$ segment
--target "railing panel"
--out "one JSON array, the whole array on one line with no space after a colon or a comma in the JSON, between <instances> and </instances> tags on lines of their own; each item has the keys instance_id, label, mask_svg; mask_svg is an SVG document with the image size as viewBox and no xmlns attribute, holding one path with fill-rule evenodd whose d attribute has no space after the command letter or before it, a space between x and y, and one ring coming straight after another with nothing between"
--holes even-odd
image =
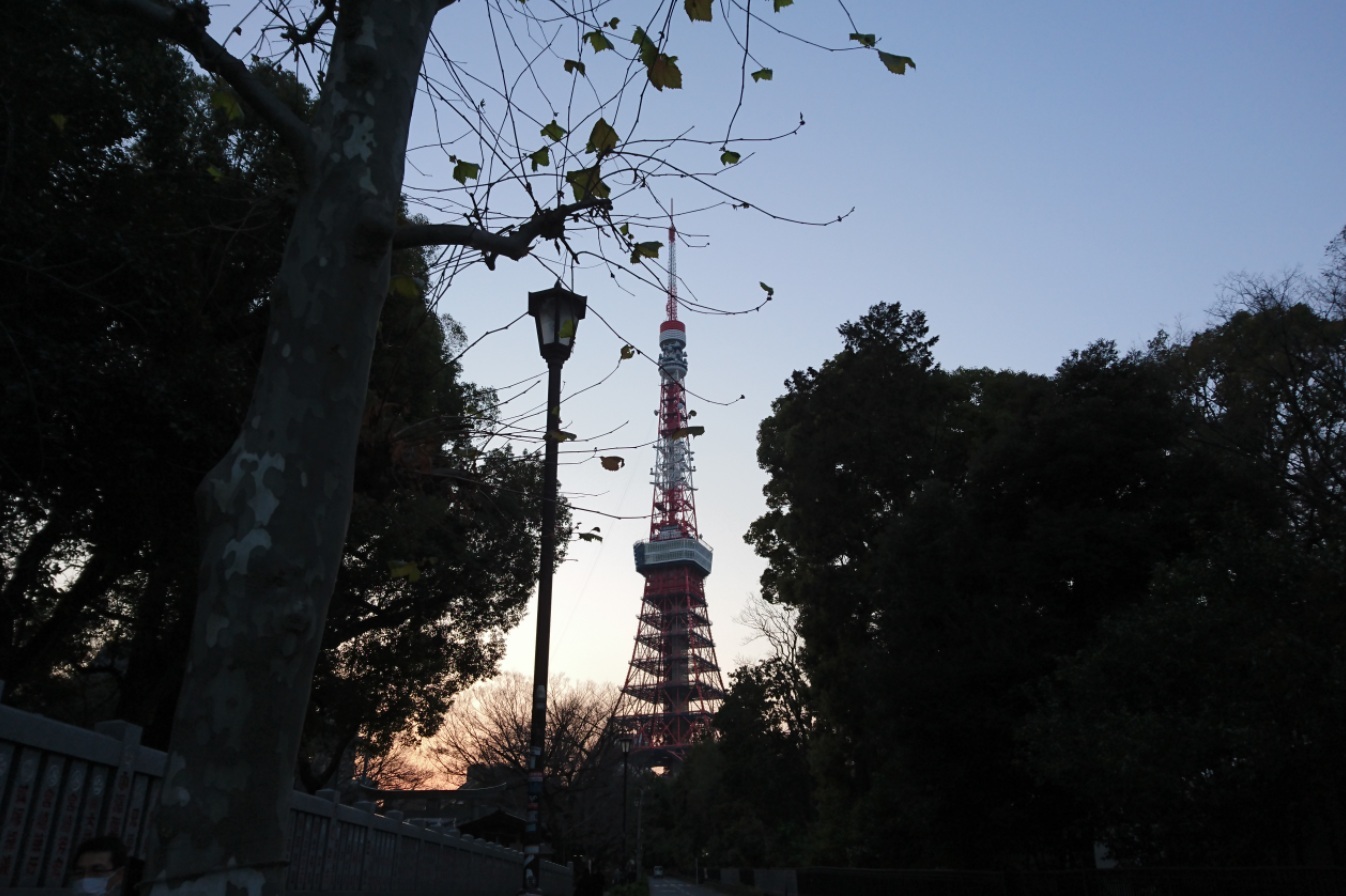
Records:
<instances>
[{"instance_id":1,"label":"railing panel","mask_svg":"<svg viewBox=\"0 0 1346 896\"><path fill-rule=\"evenodd\" d=\"M127 809L120 837L134 855L140 843L140 836L149 807L146 803L149 792L150 779L142 775L135 775L132 780Z\"/></svg>"},{"instance_id":2,"label":"railing panel","mask_svg":"<svg viewBox=\"0 0 1346 896\"><path fill-rule=\"evenodd\" d=\"M0 884L13 884L17 869L30 809L37 783L41 752L33 749L19 749L12 755L8 786L4 796L3 825L0 829Z\"/></svg>"},{"instance_id":3,"label":"railing panel","mask_svg":"<svg viewBox=\"0 0 1346 896\"><path fill-rule=\"evenodd\" d=\"M150 822L150 813L156 810L161 800L163 783L161 777L156 776L151 778L151 784L146 803L147 811L146 823L143 825L139 842L135 846L135 855L144 855L148 853L149 845L152 829Z\"/></svg>"},{"instance_id":4,"label":"railing panel","mask_svg":"<svg viewBox=\"0 0 1346 896\"><path fill-rule=\"evenodd\" d=\"M50 881L62 880L72 858L71 852L76 844L76 833L81 814L89 770L88 763L82 760L73 760L61 795L53 843L49 852L44 879Z\"/></svg>"},{"instance_id":5,"label":"railing panel","mask_svg":"<svg viewBox=\"0 0 1346 896\"><path fill-rule=\"evenodd\" d=\"M18 885L25 887L38 886L43 875L45 857L55 829L62 782L67 764L67 758L58 755L46 754L43 759L36 783L32 814L28 827L17 876Z\"/></svg>"},{"instance_id":6,"label":"railing panel","mask_svg":"<svg viewBox=\"0 0 1346 896\"><path fill-rule=\"evenodd\" d=\"M158 804L165 754L140 746L140 729L120 722L104 723L95 733L0 705L0 891L22 888L29 893L61 889L75 844L103 832L119 834L133 856L144 857ZM371 805L352 807L298 792L293 797L290 837L287 846L287 887L296 894L379 892L410 896L437 896L445 892L474 896L506 896L516 891L522 874L523 854L468 838L415 827L396 818L374 815ZM571 887L571 869L551 863L542 864L547 894L569 894Z\"/></svg>"},{"instance_id":7,"label":"railing panel","mask_svg":"<svg viewBox=\"0 0 1346 896\"><path fill-rule=\"evenodd\" d=\"M372 818L372 812L367 812L347 806L339 806L338 813L340 829L338 838L337 873L336 887L340 890L358 890L363 876L363 862L365 854L365 843L369 833L369 822Z\"/></svg>"},{"instance_id":8,"label":"railing panel","mask_svg":"<svg viewBox=\"0 0 1346 896\"><path fill-rule=\"evenodd\" d=\"M103 831L120 836L124 830L128 816L132 811L133 784L135 776L135 761L140 748L139 739L139 730L123 723L104 723L100 732L110 737L118 737L120 741L115 770L112 777L110 799L102 827Z\"/></svg>"},{"instance_id":9,"label":"railing panel","mask_svg":"<svg viewBox=\"0 0 1346 896\"><path fill-rule=\"evenodd\" d=\"M100 829L100 823L111 771L107 766L92 766L87 779L84 802L79 823L78 834L75 839L77 844L96 836Z\"/></svg>"}]
</instances>

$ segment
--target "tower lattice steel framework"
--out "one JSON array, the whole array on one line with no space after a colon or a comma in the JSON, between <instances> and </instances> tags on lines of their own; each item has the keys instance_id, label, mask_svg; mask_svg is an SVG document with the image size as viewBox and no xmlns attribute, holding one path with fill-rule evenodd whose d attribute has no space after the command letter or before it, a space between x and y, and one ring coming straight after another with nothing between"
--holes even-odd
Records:
<instances>
[{"instance_id":1,"label":"tower lattice steel framework","mask_svg":"<svg viewBox=\"0 0 1346 896\"><path fill-rule=\"evenodd\" d=\"M670 223L666 319L661 325L659 367L661 379L651 521L648 538L634 544L635 564L645 583L632 657L615 719L617 729L633 738L633 749L648 765L668 765L680 761L693 743L710 733L711 720L725 694L713 642L703 582L711 571L712 549L699 536L692 478L694 470L684 380L687 370L685 325L677 319L676 228Z\"/></svg>"}]
</instances>

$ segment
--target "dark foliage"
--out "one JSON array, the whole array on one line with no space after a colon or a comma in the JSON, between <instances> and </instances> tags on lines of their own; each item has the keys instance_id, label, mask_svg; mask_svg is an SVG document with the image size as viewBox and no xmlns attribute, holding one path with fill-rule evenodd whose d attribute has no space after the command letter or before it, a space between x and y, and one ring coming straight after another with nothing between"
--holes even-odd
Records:
<instances>
[{"instance_id":1,"label":"dark foliage","mask_svg":"<svg viewBox=\"0 0 1346 896\"><path fill-rule=\"evenodd\" d=\"M797 611L803 647L793 675L807 682L808 735L798 742L770 693L769 665L739 674L720 718L721 740L694 756L674 799L702 801L714 824L676 834L689 847L713 850L712 862L782 864L780 844L799 861L871 867L1088 868L1100 843L1120 861L1147 864L1340 864L1346 856L1346 786L1336 758L1346 746L1346 677L1341 657L1346 531L1346 320L1343 316L1343 234L1329 248L1329 267L1320 277L1236 281L1213 326L1178 344L1161 335L1145 350L1122 353L1105 341L1071 354L1052 376L937 367L923 315L886 304L841 329L844 349L820 368L795 373L759 433L769 509L747 536L768 563L763 596Z\"/></svg>"},{"instance_id":2,"label":"dark foliage","mask_svg":"<svg viewBox=\"0 0 1346 896\"><path fill-rule=\"evenodd\" d=\"M5 168L0 176L0 417L0 672L10 701L84 722L115 715L146 726L149 744L166 744L195 604L199 556L193 495L203 475L230 447L247 404L264 339L269 291L293 213L294 167L271 131L235 114L215 85L191 73L181 57L122 20L74 14L65 2L33 2L11 10L0 43ZM477 451L472 440L491 397L460 381L451 357L456 335L407 284L424 281L424 259L404 252L383 314L358 462L356 508L314 687L300 771L310 786L322 786L354 748L384 752L403 729L434 730L455 691L495 670L502 632L517 622L535 573L537 468L531 459ZM299 113L307 109L307 93L288 77L263 67L257 73Z\"/></svg>"}]
</instances>

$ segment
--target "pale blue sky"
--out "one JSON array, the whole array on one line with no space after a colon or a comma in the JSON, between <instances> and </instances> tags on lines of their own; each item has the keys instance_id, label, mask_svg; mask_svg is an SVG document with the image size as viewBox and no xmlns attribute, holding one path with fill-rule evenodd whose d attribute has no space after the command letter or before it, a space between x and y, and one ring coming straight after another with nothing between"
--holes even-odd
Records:
<instances>
[{"instance_id":1,"label":"pale blue sky","mask_svg":"<svg viewBox=\"0 0 1346 896\"><path fill-rule=\"evenodd\" d=\"M727 407L695 401L706 434L696 441L698 508L703 536L717 549L707 597L724 668L761 654L734 621L762 569L741 536L763 509L755 432L791 370L821 363L840 348L836 327L885 299L927 312L943 367L984 366L1049 373L1069 351L1102 337L1139 347L1159 329L1200 328L1225 276L1240 271L1317 270L1325 245L1346 222L1346 2L909 2L850 0L858 28L880 35L884 49L914 57L919 68L902 78L887 74L871 54L823 54L764 39L760 58L776 72L771 83L751 85L740 132L789 130L802 112L808 123L797 137L764 147L726 181L737 193L789 216L824 220L856 207L845 223L823 228L779 224L744 211L720 210L685 221L681 229L697 235L677 258L687 292L716 307L745 308L758 301L760 279L776 288L776 300L756 314L726 318L687 313L690 390L709 399L747 398ZM646 533L643 520L616 522L581 510L576 519L603 528L603 544L575 544L557 579L551 668L572 678L622 682L631 652L642 583L632 567L631 544ZM649 443L659 380L651 363L625 362L605 384L565 403L566 428L584 438L626 427L591 444L626 457L625 470L606 474L593 462L562 467L562 484L579 506L621 516L649 512L651 448L615 451L608 446ZM568 395L611 373L624 340L654 354L663 296L651 290L623 293L600 270L580 270L573 284L620 335L592 316L580 328L575 356L565 370ZM684 29L675 47L687 79L683 95L652 96L646 114L717 140L734 91L736 63L721 44ZM460 276L444 306L475 336L521 313L527 291L551 285L546 272L527 262ZM486 340L464 358L468 376L484 384L506 385L542 371L530 325L521 324ZM848 30L835 2L798 0L775 20L842 45ZM506 668L531 672L534 626L531 616L511 638ZM449 48L469 39L456 6L446 9L440 34ZM690 186L669 191L680 208L694 208L703 198ZM444 181L440 169L408 174L411 185Z\"/></svg>"}]
</instances>

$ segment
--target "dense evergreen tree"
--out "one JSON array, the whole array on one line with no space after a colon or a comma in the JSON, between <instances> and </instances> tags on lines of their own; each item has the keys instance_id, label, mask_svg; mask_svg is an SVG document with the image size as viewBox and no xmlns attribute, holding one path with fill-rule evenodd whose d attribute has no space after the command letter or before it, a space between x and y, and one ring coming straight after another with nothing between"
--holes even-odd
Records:
<instances>
[{"instance_id":1,"label":"dense evergreen tree","mask_svg":"<svg viewBox=\"0 0 1346 896\"><path fill-rule=\"evenodd\" d=\"M1055 867L1089 864L1100 841L1120 859L1150 864L1340 862L1345 791L1334 758L1346 744L1346 694L1341 663L1346 408L1343 238L1337 238L1322 277L1242 282L1213 327L1177 343L1160 334L1146 350L1122 353L1105 341L1071 354L1052 376L937 367L923 315L884 304L842 329L843 349L820 368L795 373L761 429L759 459L769 474L767 511L747 536L769 563L763 596L796 609L813 727L807 743L813 820L803 841L812 861L878 866ZM700 776L723 781L745 731L780 739L787 730L751 669L734 680L714 757L697 757ZM780 787L716 820L727 831L751 817L790 817ZM789 798L801 818L809 801L797 792Z\"/></svg>"},{"instance_id":2,"label":"dense evergreen tree","mask_svg":"<svg viewBox=\"0 0 1346 896\"><path fill-rule=\"evenodd\" d=\"M172 667L182 665L183 584L194 580L195 529L189 496L206 465L231 439L226 415L239 410L264 327L257 304L269 276L260 264L277 255L287 213L283 200L230 160L246 139L234 139L204 102L203 86L178 56L114 23L83 23L61 2L17 6L0 40L8 122L0 258L8 286L0 298L8 350L1 355L5 428L0 443L5 581L0 671L15 698L41 701L56 671L86 665L114 635L160 662L127 664L120 648L104 651L104 665L133 681L120 707L103 707L152 726L158 704L174 697Z\"/></svg>"},{"instance_id":3,"label":"dense evergreen tree","mask_svg":"<svg viewBox=\"0 0 1346 896\"><path fill-rule=\"evenodd\" d=\"M1 38L0 79L7 95L0 252L6 284L0 302L6 351L0 353L1 411L7 424L0 433L0 671L10 701L83 721L115 715L147 726L147 742L164 746L184 666L197 582L199 546L192 495L201 478L234 440L264 340L269 289L293 209L295 166L274 135L217 103L207 82L190 72L180 56L121 20L76 18L66 3L18 6ZM479 453L473 444L491 397L458 380L453 323L438 320L412 283L424 282L427 267L418 252L404 252L381 320L358 458L356 508L314 686L299 773L310 786L322 786L351 747L382 752L400 730L436 728L454 692L495 670L502 632L517 622L535 573L537 465L504 452ZM293 80L261 66L255 74L304 115L307 95Z\"/></svg>"},{"instance_id":4,"label":"dense evergreen tree","mask_svg":"<svg viewBox=\"0 0 1346 896\"><path fill-rule=\"evenodd\" d=\"M1341 596L1346 588L1346 498L1341 482L1346 458L1346 321L1340 288L1346 269L1340 236L1329 248L1329 266L1320 277L1236 281L1218 323L1170 352L1170 364L1179 376L1177 396L1193 422L1190 437L1227 471L1238 500L1225 509L1220 529L1154 573L1148 601L1110 618L1094 643L1066 661L1023 729L1032 764L1045 778L1076 790L1085 799L1098 830L1120 858L1151 862L1291 863L1340 864L1346 860L1346 784L1337 758L1346 744L1346 683L1340 651L1346 628Z\"/></svg>"}]
</instances>

